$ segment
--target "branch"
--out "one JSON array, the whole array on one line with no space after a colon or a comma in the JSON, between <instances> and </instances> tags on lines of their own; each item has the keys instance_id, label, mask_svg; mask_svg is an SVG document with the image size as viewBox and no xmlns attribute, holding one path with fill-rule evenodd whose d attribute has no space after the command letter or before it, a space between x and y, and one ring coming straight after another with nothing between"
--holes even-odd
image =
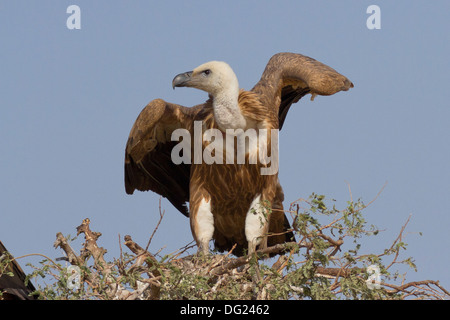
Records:
<instances>
[{"instance_id":1,"label":"branch","mask_svg":"<svg viewBox=\"0 0 450 320\"><path fill-rule=\"evenodd\" d=\"M83 260L75 254L75 253L69 244L67 240L62 234L61 232L58 232L56 236L57 239L54 243L54 247L55 249L59 247L65 252L68 258L70 264L79 266L83 264Z\"/></svg>"},{"instance_id":2,"label":"branch","mask_svg":"<svg viewBox=\"0 0 450 320\"><path fill-rule=\"evenodd\" d=\"M225 274L231 270L247 264L249 262L249 258L247 256L243 256L238 258L230 258L229 261L222 265L217 266L210 271L210 274L215 276ZM257 259L261 259L266 257L270 254L274 254L279 253L284 251L288 248L293 245L297 245L297 242L288 242L283 244L279 244L269 247L262 249L256 251Z\"/></svg>"},{"instance_id":3,"label":"branch","mask_svg":"<svg viewBox=\"0 0 450 320\"><path fill-rule=\"evenodd\" d=\"M434 285L440 289L447 297L450 297L450 293L444 288L440 285L439 281L429 280L424 280L422 281L417 281L408 283L398 286L392 284L382 283L380 284L386 287L392 288L394 290L388 290L388 292L393 294L398 293L402 293L406 296L412 295L419 296L423 295L423 291L429 291L430 291L434 294L427 294L427 296L433 296L440 299L444 299L443 295L434 289L429 286ZM412 287L422 291L416 291L410 292L407 290ZM429 289L424 288L426 285Z\"/></svg>"},{"instance_id":4,"label":"branch","mask_svg":"<svg viewBox=\"0 0 450 320\"><path fill-rule=\"evenodd\" d=\"M156 278L161 276L160 271L155 267L159 264L155 257L132 240L131 236L127 235L124 238L125 244L136 256L136 260L134 264L130 267L130 271L136 269L146 262L149 271L147 274L152 278ZM140 281L137 281L138 284L137 293L131 297L139 297L150 286L150 299L153 300L158 299L160 294L160 287L159 283L152 282L144 283Z\"/></svg>"},{"instance_id":5,"label":"branch","mask_svg":"<svg viewBox=\"0 0 450 320\"><path fill-rule=\"evenodd\" d=\"M149 247L154 235L159 227L160 224L164 216L165 212L165 211L161 209L161 201L162 197L160 197L159 200L159 211L160 217L158 222L156 226L153 231L152 235L150 236L149 240L145 249L145 251L147 251Z\"/></svg>"},{"instance_id":6,"label":"branch","mask_svg":"<svg viewBox=\"0 0 450 320\"><path fill-rule=\"evenodd\" d=\"M85 242L83 245L84 249L82 253L83 258L86 259L89 255L89 254L93 256L96 269L106 271L108 274L110 271L104 258L104 254L106 254L107 250L103 248L98 246L96 242L98 238L102 235L100 232L94 232L89 229L90 220L91 219L87 218L83 220L81 225L76 228L77 232L77 236L83 233L85 237Z\"/></svg>"},{"instance_id":7,"label":"branch","mask_svg":"<svg viewBox=\"0 0 450 320\"><path fill-rule=\"evenodd\" d=\"M146 250L133 241L130 235L126 235L124 238L125 242L125 244L136 256L136 261L133 265L132 268L134 268L140 266L145 262L149 268L151 268L156 264L158 263L156 258ZM159 276L160 275L159 271L156 270L153 272L155 276Z\"/></svg>"},{"instance_id":8,"label":"branch","mask_svg":"<svg viewBox=\"0 0 450 320\"><path fill-rule=\"evenodd\" d=\"M343 277L345 278L350 276L353 274L361 273L365 272L365 268L360 268L356 267L348 269L349 268L326 268L318 266L316 268L316 274L330 276L338 278L339 277Z\"/></svg>"}]
</instances>

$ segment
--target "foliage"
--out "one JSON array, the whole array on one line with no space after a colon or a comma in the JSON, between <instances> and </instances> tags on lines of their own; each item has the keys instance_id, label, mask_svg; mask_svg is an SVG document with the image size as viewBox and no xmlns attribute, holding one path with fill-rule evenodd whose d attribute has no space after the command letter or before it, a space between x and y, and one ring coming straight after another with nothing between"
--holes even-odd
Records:
<instances>
[{"instance_id":1,"label":"foliage","mask_svg":"<svg viewBox=\"0 0 450 320\"><path fill-rule=\"evenodd\" d=\"M125 237L125 244L132 252L123 254L112 262L106 262L103 257L106 250L96 245L101 233L90 231L88 218L77 229L78 235L85 234L85 240L82 251L77 255L68 244L73 240L58 233L55 247L61 247L67 256L65 266L48 258L40 262L40 267L30 266L35 270L27 277L44 279L51 278L51 282L42 286L38 285L36 293L42 299L259 299L448 299L450 295L437 281L429 280L406 283L405 278L399 283L399 272L392 269L399 264L416 269L413 258L399 259L407 247L402 237L408 220L391 246L378 254L362 254L364 238L380 236L380 231L373 225L368 226L362 212L367 206L361 200L349 201L344 209L336 209L336 201L326 199L324 195L313 194L307 199L300 199L292 203L288 211L292 218L292 227L296 237L295 241L257 251L258 259L235 258L230 251L227 255L213 254L206 256L188 253L192 246L186 246L175 253L158 258L134 242L129 235ZM282 253L275 258L266 259L268 253ZM160 210L161 220L164 214ZM78 266L74 273L73 266Z\"/></svg>"}]
</instances>

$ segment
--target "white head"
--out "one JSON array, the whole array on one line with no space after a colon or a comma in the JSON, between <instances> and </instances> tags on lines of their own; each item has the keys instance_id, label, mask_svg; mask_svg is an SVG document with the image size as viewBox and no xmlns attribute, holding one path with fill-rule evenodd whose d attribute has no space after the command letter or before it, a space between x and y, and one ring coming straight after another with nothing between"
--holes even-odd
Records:
<instances>
[{"instance_id":1,"label":"white head","mask_svg":"<svg viewBox=\"0 0 450 320\"><path fill-rule=\"evenodd\" d=\"M230 94L232 93L237 95L239 91L239 87L238 80L233 70L227 63L220 61L212 61L203 64L191 71L180 74L174 78L172 83L173 87L193 87L208 92L214 97L218 96L222 93Z\"/></svg>"}]
</instances>

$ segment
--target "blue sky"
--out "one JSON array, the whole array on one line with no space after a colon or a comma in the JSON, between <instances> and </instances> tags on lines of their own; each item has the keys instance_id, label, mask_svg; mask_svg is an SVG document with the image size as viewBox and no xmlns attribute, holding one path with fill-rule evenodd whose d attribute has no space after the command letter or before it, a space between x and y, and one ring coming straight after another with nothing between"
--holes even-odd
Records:
<instances>
[{"instance_id":1,"label":"blue sky","mask_svg":"<svg viewBox=\"0 0 450 320\"><path fill-rule=\"evenodd\" d=\"M90 217L93 230L103 232L98 244L108 249L108 259L119 256L118 236L129 234L141 245L145 245L158 220L158 195L151 193L125 194L123 182L124 147L131 127L142 108L155 97L190 107L207 99L205 92L182 88L172 91L171 82L174 76L209 60L224 60L234 68L242 88L251 89L258 80L269 58L277 52L286 51L302 53L329 65L349 78L356 86L349 91L329 97L317 97L314 102L304 99L292 107L280 136L280 177L286 196L285 206L314 192L334 198L342 208L350 198L347 183L351 186L353 198L370 202L387 182L386 188L366 212L366 220L384 230L382 235L368 241L365 251L373 253L390 246L408 217L412 215L405 237L408 247L404 257L414 256L419 272L408 271L407 280L438 280L449 289L449 231L450 158L449 61L450 51L448 1L361 1L244 1L236 2L200 1L11 1L0 1L0 232L0 238L15 256L38 252L55 258L62 254L52 247L57 232L74 235L83 218ZM166 214L150 248L154 252L165 246L164 253L173 252L192 240L188 221L164 199L162 203ZM81 8L81 30L68 30L66 8L74 3ZM366 8L374 3L381 8L381 30L368 30ZM20 264L38 261L31 258Z\"/></svg>"}]
</instances>

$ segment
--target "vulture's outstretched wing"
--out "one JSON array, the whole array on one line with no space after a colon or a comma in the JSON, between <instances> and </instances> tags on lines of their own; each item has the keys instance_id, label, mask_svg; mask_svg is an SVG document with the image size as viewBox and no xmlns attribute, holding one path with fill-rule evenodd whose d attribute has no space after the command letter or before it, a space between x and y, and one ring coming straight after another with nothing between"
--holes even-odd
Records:
<instances>
[{"instance_id":1,"label":"vulture's outstretched wing","mask_svg":"<svg viewBox=\"0 0 450 320\"><path fill-rule=\"evenodd\" d=\"M186 164L175 165L171 158L171 150L179 142L170 140L172 133L175 129L182 128L191 130L194 116L202 109L203 105L190 108L170 103L158 99L152 101L142 110L132 128L126 145L125 156L125 189L128 194L132 194L134 190L145 191L151 190L167 198L179 211L188 216L188 208L186 204L189 200L190 165Z\"/></svg>"},{"instance_id":2,"label":"vulture's outstretched wing","mask_svg":"<svg viewBox=\"0 0 450 320\"><path fill-rule=\"evenodd\" d=\"M341 91L346 91L353 87L353 83L348 79L330 67L312 58L300 54L290 53L278 53L271 57L262 75L260 80L251 90L259 95L262 103L271 106L278 106L279 122L279 128L281 129L288 111L292 104L297 102L306 94L311 93L313 98L317 95L331 95Z\"/></svg>"},{"instance_id":3,"label":"vulture's outstretched wing","mask_svg":"<svg viewBox=\"0 0 450 320\"><path fill-rule=\"evenodd\" d=\"M34 296L29 295L36 290L30 280L25 286L26 279L26 275L16 260L14 260L8 264L4 273L0 275L0 291L4 293L0 296L0 300L33 300L37 298ZM7 249L0 240L0 261L6 258ZM8 275L9 272L11 272L12 276Z\"/></svg>"}]
</instances>

